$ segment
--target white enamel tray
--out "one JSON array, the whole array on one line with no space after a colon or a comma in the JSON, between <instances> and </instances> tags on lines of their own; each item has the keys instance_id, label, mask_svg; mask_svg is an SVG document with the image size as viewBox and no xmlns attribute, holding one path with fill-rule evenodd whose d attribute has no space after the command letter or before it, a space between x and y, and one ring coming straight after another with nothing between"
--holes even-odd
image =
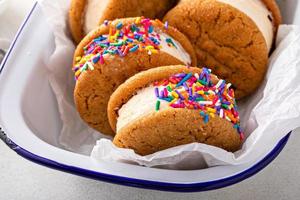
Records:
<instances>
[{"instance_id":1,"label":"white enamel tray","mask_svg":"<svg viewBox=\"0 0 300 200\"><path fill-rule=\"evenodd\" d=\"M59 148L55 139L61 128L61 124L56 104L57 104L47 79L44 60L41 58L51 54L54 50L54 37L45 20L43 13L38 3L36 3L18 32L9 50L0 67L0 138L10 147L20 155L32 161L45 166L71 173L108 182L130 186L152 189L183 192L202 191L216 189L237 183L253 175L262 169L267 165L278 155L285 145L288 140L290 133L285 137L269 152L265 155L263 155L254 163L249 163L245 165L231 166L222 166L199 170L187 170L183 171L148 168L122 163L108 162L104 161L100 163L95 162L87 156L67 151ZM295 0L293 6L285 5L282 0L280 5L288 11L286 20L291 23L299 19L294 17L297 9L300 10ZM292 0L288 2L292 4Z\"/></svg>"}]
</instances>

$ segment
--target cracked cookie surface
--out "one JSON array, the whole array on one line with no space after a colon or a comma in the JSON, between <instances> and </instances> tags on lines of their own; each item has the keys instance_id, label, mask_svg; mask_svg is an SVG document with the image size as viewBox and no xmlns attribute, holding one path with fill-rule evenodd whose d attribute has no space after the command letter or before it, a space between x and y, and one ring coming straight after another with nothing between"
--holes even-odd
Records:
<instances>
[{"instance_id":1,"label":"cracked cookie surface","mask_svg":"<svg viewBox=\"0 0 300 200\"><path fill-rule=\"evenodd\" d=\"M216 75L232 83L236 89L235 93L237 98L242 98L253 93L261 83L267 70L268 56L268 51L264 37L254 22L246 15L238 10L227 4L221 3L215 0L182 0L178 5L168 12L164 19L187 36L193 45L197 56L198 65L210 67ZM280 24L280 17L275 17L275 22Z\"/></svg>"},{"instance_id":2,"label":"cracked cookie surface","mask_svg":"<svg viewBox=\"0 0 300 200\"><path fill-rule=\"evenodd\" d=\"M228 151L232 151L233 152L239 149L241 145L241 141L239 136L236 132L231 123L218 117L212 118L206 125L197 110L179 109L168 109L166 110L152 113L136 120L132 122L118 132L113 141L114 144L119 147L132 149L137 153L141 155L147 155L169 148L181 145L195 142L202 143L222 148Z\"/></svg>"}]
</instances>

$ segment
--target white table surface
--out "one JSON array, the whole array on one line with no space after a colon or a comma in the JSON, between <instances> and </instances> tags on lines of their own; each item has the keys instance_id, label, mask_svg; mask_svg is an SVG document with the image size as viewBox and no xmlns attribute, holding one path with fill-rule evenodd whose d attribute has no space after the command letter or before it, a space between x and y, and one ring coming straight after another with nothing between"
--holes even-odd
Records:
<instances>
[{"instance_id":1,"label":"white table surface","mask_svg":"<svg viewBox=\"0 0 300 200\"><path fill-rule=\"evenodd\" d=\"M132 200L137 199L184 199L188 200L195 199L219 199L228 200L241 199L245 200L266 199L299 199L300 193L300 187L298 183L300 178L300 128L292 134L287 145L279 156L265 169L256 175L238 184L226 188L208 192L196 193L176 193L153 191L122 186L115 185L92 180L50 169L35 164L24 159L11 150L0 140L0 200L10 200L37 199L41 200L56 199L61 200L70 199L74 200L93 199L128 199ZM0 38L6 38L12 40L15 33L24 16L32 6L33 0L9 0L10 4L7 11L0 15ZM14 19L9 21L5 19Z\"/></svg>"}]
</instances>

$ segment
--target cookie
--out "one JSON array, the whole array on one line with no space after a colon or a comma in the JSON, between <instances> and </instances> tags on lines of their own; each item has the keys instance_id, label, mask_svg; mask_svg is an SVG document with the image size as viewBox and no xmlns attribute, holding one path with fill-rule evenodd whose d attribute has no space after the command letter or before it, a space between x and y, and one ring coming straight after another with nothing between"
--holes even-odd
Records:
<instances>
[{"instance_id":1,"label":"cookie","mask_svg":"<svg viewBox=\"0 0 300 200\"><path fill-rule=\"evenodd\" d=\"M176 0L152 0L150 1L138 0L77 0L72 0L69 12L69 25L73 38L76 43L79 43L82 38L88 33L106 20L113 20L118 18L135 17L142 16L154 19L156 18L161 19L164 15L176 2Z\"/></svg>"},{"instance_id":2,"label":"cookie","mask_svg":"<svg viewBox=\"0 0 300 200\"><path fill-rule=\"evenodd\" d=\"M138 17L134 18L119 19L100 26L85 37L78 46L75 52L73 64L73 69L77 80L74 92L74 96L76 107L81 117L87 124L100 132L105 134L114 135L114 133L111 129L107 117L107 104L110 96L115 89L129 77L141 71L160 66L175 64L183 64L187 65L196 63L196 56L191 44L185 36L171 26L167 26L158 20L153 20Z\"/></svg>"},{"instance_id":3,"label":"cookie","mask_svg":"<svg viewBox=\"0 0 300 200\"><path fill-rule=\"evenodd\" d=\"M247 96L253 93L262 82L267 69L268 60L268 56L272 49L273 43L278 26L281 22L280 12L274 0L181 0L176 6L167 13L164 19L188 37L193 45L197 55L198 65L210 67L216 75L232 83L236 90L236 97L239 99Z\"/></svg>"},{"instance_id":4,"label":"cookie","mask_svg":"<svg viewBox=\"0 0 300 200\"><path fill-rule=\"evenodd\" d=\"M179 65L160 67L141 72L130 78L116 89L109 100L108 107L108 115L109 121L112 127L116 132L113 142L117 147L133 149L137 153L141 155L146 155L175 146L196 142L203 143L219 147L232 152L236 151L240 148L243 138L243 134L240 128L240 123L234 96L234 92L224 80L219 79L206 68L203 69Z\"/></svg>"}]
</instances>

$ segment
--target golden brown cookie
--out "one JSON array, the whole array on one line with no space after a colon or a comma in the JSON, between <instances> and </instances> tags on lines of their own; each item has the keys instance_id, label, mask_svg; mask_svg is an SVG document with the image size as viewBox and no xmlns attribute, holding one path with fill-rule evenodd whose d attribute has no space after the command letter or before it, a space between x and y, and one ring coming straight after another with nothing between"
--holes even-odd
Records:
<instances>
[{"instance_id":1,"label":"golden brown cookie","mask_svg":"<svg viewBox=\"0 0 300 200\"><path fill-rule=\"evenodd\" d=\"M188 37L193 45L197 56L198 65L210 67L215 74L233 84L236 89L236 98L242 98L253 93L261 83L263 79L267 69L269 51L271 50L277 27L281 22L281 18L279 10L274 0L264 0L265 6L262 2L249 0L181 0L176 6L167 13L164 19ZM238 4L234 6L228 3L229 1Z\"/></svg>"},{"instance_id":2,"label":"golden brown cookie","mask_svg":"<svg viewBox=\"0 0 300 200\"><path fill-rule=\"evenodd\" d=\"M196 142L203 143L219 147L229 151L235 151L240 148L243 137L243 135L239 127L239 119L237 109L235 102L233 89L230 88L230 84L226 84L224 80L219 80L216 76L212 75L210 70L206 68L203 69L178 65L176 66L168 66L151 69L139 73L130 78L116 89L109 100L108 107L108 115L111 126L117 132L113 142L116 146L124 148L130 148L140 155L146 155L175 146Z\"/></svg>"},{"instance_id":3,"label":"golden brown cookie","mask_svg":"<svg viewBox=\"0 0 300 200\"><path fill-rule=\"evenodd\" d=\"M139 0L80 0L72 0L69 12L69 25L73 38L76 43L79 43L82 38L89 32L101 24L106 20L113 20L118 18L135 17L142 16L154 19L161 19L168 10L173 7L177 0L153 0L149 1Z\"/></svg>"},{"instance_id":4,"label":"golden brown cookie","mask_svg":"<svg viewBox=\"0 0 300 200\"><path fill-rule=\"evenodd\" d=\"M106 25L102 25L84 38L78 46L75 52L73 68L77 80L74 92L74 96L76 107L81 117L87 124L100 132L107 134L114 135L109 125L107 117L107 104L110 96L115 89L129 77L141 71L160 66L175 64L183 64L187 65L196 63L196 57L193 49L187 38L182 34L171 26L167 27L158 20L151 20L139 17L137 18L130 18L114 20Z\"/></svg>"}]
</instances>

